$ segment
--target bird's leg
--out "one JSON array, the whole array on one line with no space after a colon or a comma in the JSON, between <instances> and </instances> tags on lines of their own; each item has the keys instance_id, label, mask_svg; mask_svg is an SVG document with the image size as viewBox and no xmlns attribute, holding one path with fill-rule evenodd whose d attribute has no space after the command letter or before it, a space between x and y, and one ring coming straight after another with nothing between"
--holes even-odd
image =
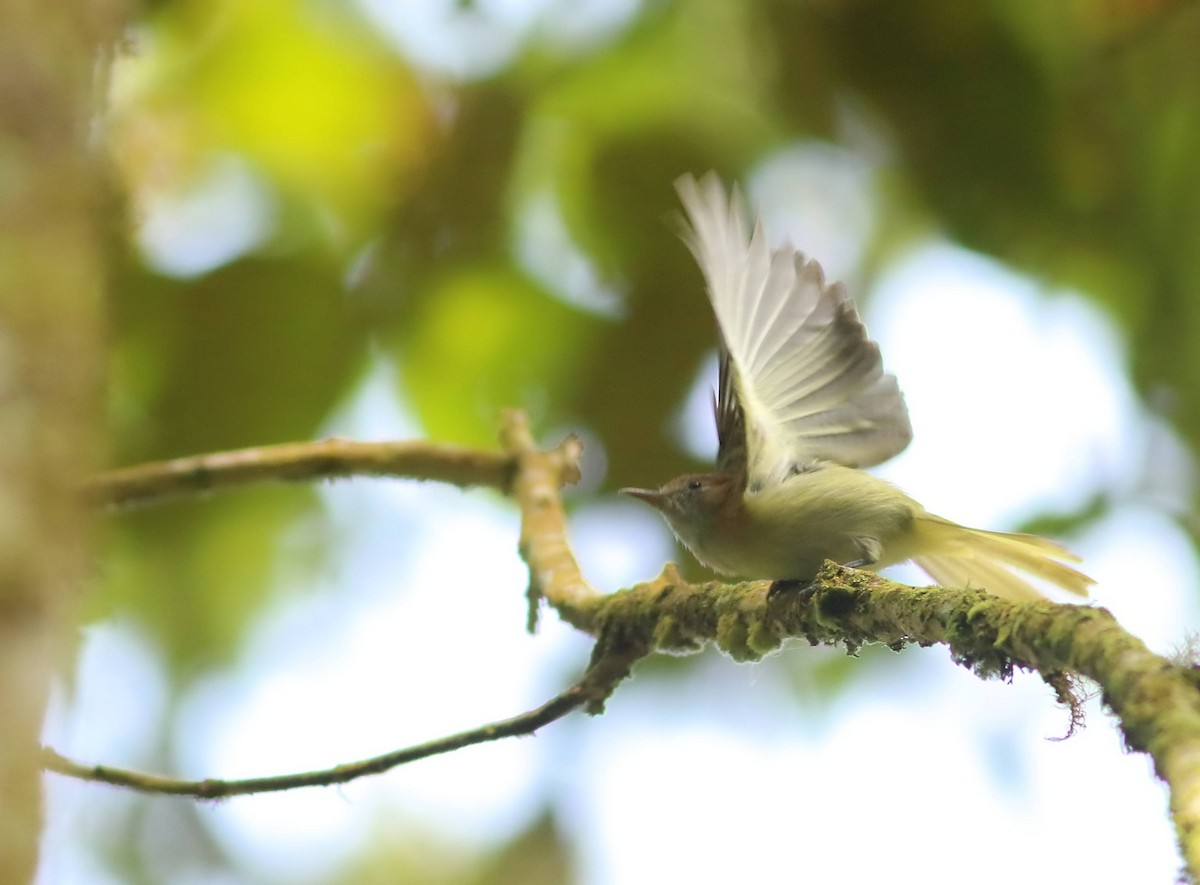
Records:
<instances>
[{"instance_id":1,"label":"bird's leg","mask_svg":"<svg viewBox=\"0 0 1200 885\"><path fill-rule=\"evenodd\" d=\"M780 579L773 581L768 590L767 599L769 603L777 596L783 593L795 593L798 601L806 600L815 592L816 583L815 578L806 581L797 579ZM859 569L868 568L874 565L876 560L864 558L860 558L843 564L845 568Z\"/></svg>"},{"instance_id":2,"label":"bird's leg","mask_svg":"<svg viewBox=\"0 0 1200 885\"><path fill-rule=\"evenodd\" d=\"M768 604L779 595L786 593L794 593L798 601L806 600L812 595L816 587L815 579L806 580L792 579L780 579L772 582L768 590L767 597Z\"/></svg>"},{"instance_id":3,"label":"bird's leg","mask_svg":"<svg viewBox=\"0 0 1200 885\"><path fill-rule=\"evenodd\" d=\"M865 569L869 568L875 564L877 560L861 558L842 564L843 567L855 569Z\"/></svg>"}]
</instances>

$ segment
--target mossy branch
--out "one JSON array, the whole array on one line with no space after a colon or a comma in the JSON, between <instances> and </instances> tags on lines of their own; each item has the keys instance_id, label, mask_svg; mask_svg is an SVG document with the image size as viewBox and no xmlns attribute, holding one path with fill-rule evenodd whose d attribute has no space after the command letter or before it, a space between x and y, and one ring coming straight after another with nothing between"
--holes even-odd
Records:
<instances>
[{"instance_id":1,"label":"mossy branch","mask_svg":"<svg viewBox=\"0 0 1200 885\"><path fill-rule=\"evenodd\" d=\"M1190 876L1200 882L1200 672L1152 653L1104 608L1042 602L1012 603L980 590L908 587L880 577L829 563L818 575L812 595L782 595L768 601L769 582L688 584L670 564L656 579L610 595L582 592L586 585L571 557L561 507L546 485L538 498L521 499L524 527L536 522L538 531L523 536L522 548L539 595L574 627L596 636L618 636L660 652L687 654L711 642L738 661L756 661L794 637L813 644L843 645L852 650L870 642L898 648L906 644L946 644L954 660L984 677L1009 677L1015 667L1036 672L1072 707L1072 726L1079 712L1068 685L1072 676L1084 676L1100 685L1105 703L1117 716L1128 747L1151 755L1157 772L1170 788L1172 817ZM521 414L508 415L503 436L512 452L528 452L533 445Z\"/></svg>"},{"instance_id":2,"label":"mossy branch","mask_svg":"<svg viewBox=\"0 0 1200 885\"><path fill-rule=\"evenodd\" d=\"M512 734L525 734L581 706L594 714L639 657L650 652L689 653L712 643L740 662L760 659L791 639L855 649L864 644L947 646L954 660L984 677L1009 677L1015 668L1037 672L1075 712L1071 680L1084 676L1099 685L1132 750L1148 753L1170 790L1172 816L1189 875L1200 881L1200 677L1196 670L1152 653L1102 608L1041 602L1012 603L978 590L910 587L830 563L818 575L811 595L781 594L769 600L767 582L689 584L669 564L656 579L619 592L602 595L587 583L569 546L559 488L577 479L580 442L570 437L553 450L538 449L521 412L506 414L501 434L505 452L482 452L416 443L348 443L340 440L249 450L134 468L108 475L88 486L88 498L106 503L152 502L174 494L272 479L306 479L358 475L399 475L506 489L517 500L522 516L520 551L529 566L530 629L543 600L574 627L598 638L585 680L533 712L461 734L327 771L244 782L170 782L166 791L208 796L344 781L440 752ZM47 767L82 778L152 790L154 778L111 777L113 769L83 766L47 749Z\"/></svg>"}]
</instances>

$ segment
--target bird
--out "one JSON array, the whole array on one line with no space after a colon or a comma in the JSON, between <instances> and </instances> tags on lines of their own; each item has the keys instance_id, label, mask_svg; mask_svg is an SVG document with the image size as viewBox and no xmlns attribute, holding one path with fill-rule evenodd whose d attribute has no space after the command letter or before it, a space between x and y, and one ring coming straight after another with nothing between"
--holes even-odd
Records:
<instances>
[{"instance_id":1,"label":"bird","mask_svg":"<svg viewBox=\"0 0 1200 885\"><path fill-rule=\"evenodd\" d=\"M658 509L677 539L704 565L721 575L772 581L771 592L796 586L809 591L825 560L871 572L910 560L942 587L982 589L1013 602L1046 598L1035 580L1084 597L1094 581L1070 565L1082 560L1057 542L1034 535L972 529L931 513L897 486L864 470L899 454L913 438L908 412L895 375L885 373L878 344L869 337L854 303L840 283L827 284L820 263L791 246L770 247L761 218L748 230L745 204L736 186L727 192L720 178L711 171L698 180L688 173L674 183L687 217L681 236L699 264L719 330L719 371L713 408L719 437L715 471L677 477L657 489L627 488L619 490Z\"/></svg>"}]
</instances>

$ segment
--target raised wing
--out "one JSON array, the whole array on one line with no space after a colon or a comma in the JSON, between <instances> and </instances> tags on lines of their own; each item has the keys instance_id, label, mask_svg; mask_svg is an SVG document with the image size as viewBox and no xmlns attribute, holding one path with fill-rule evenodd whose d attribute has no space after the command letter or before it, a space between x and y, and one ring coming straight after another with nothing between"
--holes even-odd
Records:
<instances>
[{"instance_id":1,"label":"raised wing","mask_svg":"<svg viewBox=\"0 0 1200 885\"><path fill-rule=\"evenodd\" d=\"M739 474L746 480L748 458L745 426L742 408L733 378L736 371L728 351L723 342L720 349L718 390L714 403L714 412L717 426L718 442L717 466L719 471L726 473Z\"/></svg>"},{"instance_id":2,"label":"raised wing","mask_svg":"<svg viewBox=\"0 0 1200 885\"><path fill-rule=\"evenodd\" d=\"M883 372L878 346L870 340L853 304L840 284L826 285L821 267L793 248L770 250L761 222L748 234L743 203L736 189L729 197L717 176L711 172L698 182L688 174L675 183L691 224L683 237L702 268L730 364L723 366L717 412L723 469L731 469L738 445L744 445L747 473L752 485L820 459L854 467L872 466L900 453L911 439L911 426L895 377Z\"/></svg>"}]
</instances>

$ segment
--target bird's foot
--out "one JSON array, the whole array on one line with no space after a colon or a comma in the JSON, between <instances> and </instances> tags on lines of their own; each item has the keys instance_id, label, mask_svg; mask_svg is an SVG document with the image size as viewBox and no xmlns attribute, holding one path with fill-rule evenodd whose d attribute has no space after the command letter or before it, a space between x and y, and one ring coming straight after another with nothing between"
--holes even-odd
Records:
<instances>
[{"instance_id":1,"label":"bird's foot","mask_svg":"<svg viewBox=\"0 0 1200 885\"><path fill-rule=\"evenodd\" d=\"M792 579L778 579L773 581L768 590L767 597L769 603L782 594L795 594L797 601L804 601L811 597L816 589L816 578L808 580ZM874 560L863 558L848 562L843 564L844 567L855 569L869 568L875 564Z\"/></svg>"},{"instance_id":2,"label":"bird's foot","mask_svg":"<svg viewBox=\"0 0 1200 885\"><path fill-rule=\"evenodd\" d=\"M768 590L767 597L768 604L776 598L784 594L795 594L797 601L803 601L811 597L816 588L815 580L780 579L772 582Z\"/></svg>"}]
</instances>

